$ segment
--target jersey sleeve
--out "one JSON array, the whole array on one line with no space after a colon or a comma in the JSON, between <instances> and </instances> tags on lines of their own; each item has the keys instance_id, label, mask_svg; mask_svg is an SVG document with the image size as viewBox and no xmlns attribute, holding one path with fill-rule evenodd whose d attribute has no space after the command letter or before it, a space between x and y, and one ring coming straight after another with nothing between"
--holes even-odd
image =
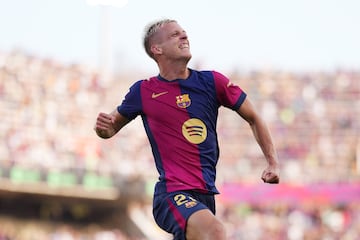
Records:
<instances>
[{"instance_id":1,"label":"jersey sleeve","mask_svg":"<svg viewBox=\"0 0 360 240\"><path fill-rule=\"evenodd\" d=\"M132 85L129 90L121 104L117 108L118 112L122 115L130 120L132 120L142 113L142 108L141 93L140 88L142 80L140 80Z\"/></svg>"},{"instance_id":2,"label":"jersey sleeve","mask_svg":"<svg viewBox=\"0 0 360 240\"><path fill-rule=\"evenodd\" d=\"M238 109L244 101L247 95L239 86L232 83L227 77L220 73L215 71L213 71L213 75L215 80L215 86L216 90L217 98L220 104L221 105L229 108L233 110L238 110Z\"/></svg>"}]
</instances>

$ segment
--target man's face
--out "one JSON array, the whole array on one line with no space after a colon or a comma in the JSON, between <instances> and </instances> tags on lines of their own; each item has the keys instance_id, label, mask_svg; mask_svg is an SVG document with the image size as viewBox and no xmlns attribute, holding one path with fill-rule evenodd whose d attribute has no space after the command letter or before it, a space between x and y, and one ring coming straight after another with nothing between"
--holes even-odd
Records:
<instances>
[{"instance_id":1,"label":"man's face","mask_svg":"<svg viewBox=\"0 0 360 240\"><path fill-rule=\"evenodd\" d=\"M188 61L191 59L192 55L191 56L189 41L186 33L177 22L172 22L163 26L159 31L157 37L156 35L157 41L156 39L158 49L160 55L164 56L169 59L178 60L184 60Z\"/></svg>"}]
</instances>

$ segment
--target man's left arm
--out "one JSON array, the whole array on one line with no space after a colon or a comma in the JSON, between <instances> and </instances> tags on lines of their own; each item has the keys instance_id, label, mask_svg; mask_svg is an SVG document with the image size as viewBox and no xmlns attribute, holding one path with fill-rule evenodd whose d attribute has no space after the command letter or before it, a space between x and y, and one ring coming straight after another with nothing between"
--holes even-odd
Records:
<instances>
[{"instance_id":1,"label":"man's left arm","mask_svg":"<svg viewBox=\"0 0 360 240\"><path fill-rule=\"evenodd\" d=\"M265 122L259 115L256 111L253 105L247 97L236 112L249 123L255 138L261 149L266 159L268 166L263 172L261 178L266 183L279 183L279 164L277 155L273 141L269 130Z\"/></svg>"}]
</instances>

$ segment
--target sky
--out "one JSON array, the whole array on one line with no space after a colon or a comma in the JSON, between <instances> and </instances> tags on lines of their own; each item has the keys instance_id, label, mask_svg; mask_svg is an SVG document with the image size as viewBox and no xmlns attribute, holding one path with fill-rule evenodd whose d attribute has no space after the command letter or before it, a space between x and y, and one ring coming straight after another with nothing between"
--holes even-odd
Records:
<instances>
[{"instance_id":1,"label":"sky","mask_svg":"<svg viewBox=\"0 0 360 240\"><path fill-rule=\"evenodd\" d=\"M164 18L176 19L188 34L193 57L189 65L209 69L228 71L235 69L243 70L265 68L292 70L325 70L337 68L360 69L360 0L184 0L180 1L166 0L129 0L123 8L92 6L85 0L0 0L0 52L8 52L19 48L30 54L46 58L51 58L67 63L83 63L98 67L107 64L114 71L140 70L145 71L157 71L157 65L145 54L142 43L144 27L154 20Z\"/></svg>"}]
</instances>

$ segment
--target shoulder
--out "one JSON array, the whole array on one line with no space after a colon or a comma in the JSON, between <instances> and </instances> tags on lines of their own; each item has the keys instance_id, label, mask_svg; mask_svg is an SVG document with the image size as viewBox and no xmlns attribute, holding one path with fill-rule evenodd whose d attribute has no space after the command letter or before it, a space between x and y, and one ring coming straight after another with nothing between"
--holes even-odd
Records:
<instances>
[{"instance_id":1,"label":"shoulder","mask_svg":"<svg viewBox=\"0 0 360 240\"><path fill-rule=\"evenodd\" d=\"M212 78L216 80L219 79L227 79L229 78L222 73L218 71L214 70L193 70L191 71L197 75L199 75Z\"/></svg>"},{"instance_id":2,"label":"shoulder","mask_svg":"<svg viewBox=\"0 0 360 240\"><path fill-rule=\"evenodd\" d=\"M146 78L142 79L135 82L133 85L134 86L140 87L142 85L150 85L156 83L154 82L158 82L158 80L157 76L152 76L154 77Z\"/></svg>"},{"instance_id":3,"label":"shoulder","mask_svg":"<svg viewBox=\"0 0 360 240\"><path fill-rule=\"evenodd\" d=\"M130 87L130 89L137 89L141 87L141 85L146 84L144 85L149 84L150 84L155 81L155 78L157 77L150 77L152 78L142 79L138 80L133 83Z\"/></svg>"},{"instance_id":4,"label":"shoulder","mask_svg":"<svg viewBox=\"0 0 360 240\"><path fill-rule=\"evenodd\" d=\"M214 79L219 80L224 80L229 81L229 78L227 76L220 72L214 70L212 71L211 71L214 77Z\"/></svg>"}]
</instances>

